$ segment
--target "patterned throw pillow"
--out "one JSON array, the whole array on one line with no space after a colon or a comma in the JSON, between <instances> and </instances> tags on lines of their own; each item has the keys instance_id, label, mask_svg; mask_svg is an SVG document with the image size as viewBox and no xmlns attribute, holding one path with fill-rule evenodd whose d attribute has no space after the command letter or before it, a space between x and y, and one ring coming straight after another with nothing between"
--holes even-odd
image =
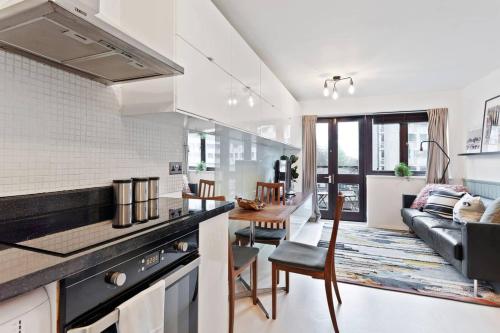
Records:
<instances>
[{"instance_id":1,"label":"patterned throw pillow","mask_svg":"<svg viewBox=\"0 0 500 333\"><path fill-rule=\"evenodd\" d=\"M453 220L458 223L479 222L485 210L484 204L480 197L474 197L467 192L455 205L453 212Z\"/></svg>"},{"instance_id":2,"label":"patterned throw pillow","mask_svg":"<svg viewBox=\"0 0 500 333\"><path fill-rule=\"evenodd\" d=\"M443 188L457 192L467 192L467 189L462 185L440 184L427 184L419 193L410 208L420 209L424 207L427 202L428 196L429 198L429 193L432 191L438 190L439 188Z\"/></svg>"},{"instance_id":3,"label":"patterned throw pillow","mask_svg":"<svg viewBox=\"0 0 500 333\"><path fill-rule=\"evenodd\" d=\"M448 219L453 219L453 211L454 207L459 200L465 195L465 192L457 192L442 188L431 192L426 204L423 209L423 211Z\"/></svg>"},{"instance_id":4,"label":"patterned throw pillow","mask_svg":"<svg viewBox=\"0 0 500 333\"><path fill-rule=\"evenodd\" d=\"M480 222L489 223L500 223L500 198L498 198L489 204L480 220Z\"/></svg>"}]
</instances>

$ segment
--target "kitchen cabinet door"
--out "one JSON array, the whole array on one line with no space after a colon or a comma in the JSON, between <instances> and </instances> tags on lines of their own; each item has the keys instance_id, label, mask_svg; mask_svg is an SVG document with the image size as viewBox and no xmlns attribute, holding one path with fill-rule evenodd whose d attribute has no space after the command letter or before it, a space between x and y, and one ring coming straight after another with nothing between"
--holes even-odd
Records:
<instances>
[{"instance_id":1,"label":"kitchen cabinet door","mask_svg":"<svg viewBox=\"0 0 500 333\"><path fill-rule=\"evenodd\" d=\"M277 109L281 109L281 105L280 88L281 83L270 69L261 61L261 96L272 105Z\"/></svg>"},{"instance_id":2,"label":"kitchen cabinet door","mask_svg":"<svg viewBox=\"0 0 500 333\"><path fill-rule=\"evenodd\" d=\"M231 64L230 73L248 87L259 94L260 91L260 68L261 60L234 28L231 27Z\"/></svg>"},{"instance_id":3,"label":"kitchen cabinet door","mask_svg":"<svg viewBox=\"0 0 500 333\"><path fill-rule=\"evenodd\" d=\"M200 223L199 228L199 250L201 261L199 271L199 309L198 322L199 333L219 333L228 332L228 317L229 313L228 298L228 212Z\"/></svg>"},{"instance_id":4,"label":"kitchen cabinet door","mask_svg":"<svg viewBox=\"0 0 500 333\"><path fill-rule=\"evenodd\" d=\"M148 0L146 6L143 1L131 0L122 0L116 5L116 0L112 0L110 4L106 5L101 5L103 10L103 15L108 16L112 24L119 24L120 29L144 44L171 59L174 54L175 16L175 0ZM119 17L114 13L119 7Z\"/></svg>"},{"instance_id":5,"label":"kitchen cabinet door","mask_svg":"<svg viewBox=\"0 0 500 333\"><path fill-rule=\"evenodd\" d=\"M214 62L229 72L231 62L230 41L230 32L232 28L230 24L210 0L176 0L176 33L182 38L206 56L212 58Z\"/></svg>"},{"instance_id":6,"label":"kitchen cabinet door","mask_svg":"<svg viewBox=\"0 0 500 333\"><path fill-rule=\"evenodd\" d=\"M231 77L214 63L209 60L202 54L182 39L178 37L176 39L176 61L185 68L185 73L181 76L175 77L176 93L175 103L177 109L215 120L224 121L223 117L227 114L228 103L227 102L231 92Z\"/></svg>"}]
</instances>

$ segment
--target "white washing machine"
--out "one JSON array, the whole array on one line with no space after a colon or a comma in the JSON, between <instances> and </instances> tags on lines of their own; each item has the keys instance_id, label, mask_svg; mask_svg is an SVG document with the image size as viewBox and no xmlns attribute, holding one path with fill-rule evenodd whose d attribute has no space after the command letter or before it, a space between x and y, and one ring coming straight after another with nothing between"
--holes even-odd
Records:
<instances>
[{"instance_id":1,"label":"white washing machine","mask_svg":"<svg viewBox=\"0 0 500 333\"><path fill-rule=\"evenodd\" d=\"M22 295L13 298L0 303L0 333L44 333L53 332L51 310L51 302L49 296L49 291L42 287Z\"/></svg>"}]
</instances>

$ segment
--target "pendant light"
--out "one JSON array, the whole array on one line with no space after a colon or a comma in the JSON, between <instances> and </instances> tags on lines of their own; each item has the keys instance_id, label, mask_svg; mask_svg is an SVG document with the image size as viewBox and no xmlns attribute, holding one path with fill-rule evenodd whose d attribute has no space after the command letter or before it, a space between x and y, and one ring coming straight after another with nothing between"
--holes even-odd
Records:
<instances>
[{"instance_id":1,"label":"pendant light","mask_svg":"<svg viewBox=\"0 0 500 333\"><path fill-rule=\"evenodd\" d=\"M352 78L352 77L333 76L331 79L326 79L324 82L323 94L325 97L329 97L330 92L328 88L328 83L333 82L333 89L331 98L336 101L339 97L339 93L337 87L336 89L336 84L344 80L350 80L350 82L348 90L349 94L353 95L355 92L354 82Z\"/></svg>"}]
</instances>

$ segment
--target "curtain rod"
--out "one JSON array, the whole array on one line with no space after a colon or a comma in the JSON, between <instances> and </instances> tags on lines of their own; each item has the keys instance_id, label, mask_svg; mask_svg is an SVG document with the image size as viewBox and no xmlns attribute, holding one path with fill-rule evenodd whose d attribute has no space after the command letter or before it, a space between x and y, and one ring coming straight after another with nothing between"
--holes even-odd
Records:
<instances>
[{"instance_id":1,"label":"curtain rod","mask_svg":"<svg viewBox=\"0 0 500 333\"><path fill-rule=\"evenodd\" d=\"M427 110L412 110L408 111L394 111L382 112L378 112L372 113L375 115L390 114L394 114L411 113L420 113L427 112Z\"/></svg>"}]
</instances>

